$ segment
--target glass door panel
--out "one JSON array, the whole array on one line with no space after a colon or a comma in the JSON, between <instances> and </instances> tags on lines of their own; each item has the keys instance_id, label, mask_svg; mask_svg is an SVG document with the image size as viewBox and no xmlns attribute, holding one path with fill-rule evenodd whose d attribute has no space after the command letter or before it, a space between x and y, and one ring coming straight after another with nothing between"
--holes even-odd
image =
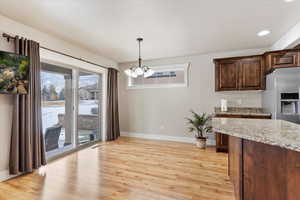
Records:
<instances>
[{"instance_id":1,"label":"glass door panel","mask_svg":"<svg viewBox=\"0 0 300 200\"><path fill-rule=\"evenodd\" d=\"M41 63L41 86L42 108L42 118L43 132L45 141L46 153L47 158L54 156L74 148L74 142L73 120L64 120L67 119L73 119L73 100L72 77L72 70L58 66L45 63Z\"/></svg>"},{"instance_id":2,"label":"glass door panel","mask_svg":"<svg viewBox=\"0 0 300 200\"><path fill-rule=\"evenodd\" d=\"M79 71L78 78L78 104L77 127L77 134L78 136L77 140L79 145L88 143L99 140L101 137L101 125L100 123L101 119L101 115L102 109L101 111L102 93L102 75L89 72Z\"/></svg>"}]
</instances>

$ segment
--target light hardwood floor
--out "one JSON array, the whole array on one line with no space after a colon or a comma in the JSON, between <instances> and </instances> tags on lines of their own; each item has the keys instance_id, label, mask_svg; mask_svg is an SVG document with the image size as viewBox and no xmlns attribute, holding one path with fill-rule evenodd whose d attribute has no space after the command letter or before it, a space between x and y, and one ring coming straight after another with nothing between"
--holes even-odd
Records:
<instances>
[{"instance_id":1,"label":"light hardwood floor","mask_svg":"<svg viewBox=\"0 0 300 200\"><path fill-rule=\"evenodd\" d=\"M193 144L137 139L122 137L115 142L103 143L97 148L89 148L72 154L48 164L44 170L13 179L0 184L0 200L33 200L37 199L46 200L92 200L96 199L111 200L234 200L233 187L227 175L227 154L215 153L215 148L209 148L205 150L199 150Z\"/></svg>"}]
</instances>

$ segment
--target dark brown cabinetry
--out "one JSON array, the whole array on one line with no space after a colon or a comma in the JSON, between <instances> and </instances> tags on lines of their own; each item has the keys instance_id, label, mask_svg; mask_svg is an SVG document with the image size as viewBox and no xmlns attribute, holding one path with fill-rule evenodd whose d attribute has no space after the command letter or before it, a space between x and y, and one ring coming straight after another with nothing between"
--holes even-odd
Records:
<instances>
[{"instance_id":1,"label":"dark brown cabinetry","mask_svg":"<svg viewBox=\"0 0 300 200\"><path fill-rule=\"evenodd\" d=\"M280 200L300 200L300 190L298 189L300 180L300 153L290 150L284 149L280 147L270 145L242 139L233 136L229 136L229 163L228 161L229 166L228 170L230 178L233 183L235 191L236 200L261 200L265 199Z\"/></svg>"},{"instance_id":2,"label":"dark brown cabinetry","mask_svg":"<svg viewBox=\"0 0 300 200\"><path fill-rule=\"evenodd\" d=\"M264 65L262 56L253 56L249 57L230 58L224 59L214 59L215 65L215 91L223 91L246 90L263 90L265 87Z\"/></svg>"},{"instance_id":3,"label":"dark brown cabinetry","mask_svg":"<svg viewBox=\"0 0 300 200\"><path fill-rule=\"evenodd\" d=\"M299 44L295 46L294 49L296 50L300 50L300 44Z\"/></svg>"},{"instance_id":4,"label":"dark brown cabinetry","mask_svg":"<svg viewBox=\"0 0 300 200\"><path fill-rule=\"evenodd\" d=\"M216 132L215 134L216 136L216 151L219 152L228 152L228 137L227 135Z\"/></svg>"},{"instance_id":5,"label":"dark brown cabinetry","mask_svg":"<svg viewBox=\"0 0 300 200\"><path fill-rule=\"evenodd\" d=\"M235 199L238 200L242 200L243 198L243 180L242 175L243 175L242 171L243 169L242 150L242 139L235 137L229 137L228 135L229 141L229 148L230 150L228 156L228 174L232 183L233 183L235 195Z\"/></svg>"},{"instance_id":6,"label":"dark brown cabinetry","mask_svg":"<svg viewBox=\"0 0 300 200\"><path fill-rule=\"evenodd\" d=\"M300 65L300 52L296 50L289 50L285 51L281 51L269 52L265 53L266 68L268 73L273 71L274 69L278 68L295 67L299 67Z\"/></svg>"},{"instance_id":7,"label":"dark brown cabinetry","mask_svg":"<svg viewBox=\"0 0 300 200\"><path fill-rule=\"evenodd\" d=\"M244 140L243 145L243 180L244 196L243 200L261 199L265 199L280 200L287 199L284 190L285 190L284 186L277 183L285 183L286 174L285 171L285 167L286 163L284 161L286 153L286 150L278 147L255 142Z\"/></svg>"},{"instance_id":8,"label":"dark brown cabinetry","mask_svg":"<svg viewBox=\"0 0 300 200\"><path fill-rule=\"evenodd\" d=\"M216 136L216 151L219 152L228 152L229 142L229 136L221 133L216 132L215 134ZM271 119L271 114L270 116L266 116L262 115L261 116L257 115L242 115L224 114L216 114L215 117L221 118L241 118L264 119Z\"/></svg>"},{"instance_id":9,"label":"dark brown cabinetry","mask_svg":"<svg viewBox=\"0 0 300 200\"><path fill-rule=\"evenodd\" d=\"M261 90L265 89L265 81L264 70L263 61L262 57L253 57L251 58L245 58L240 60L240 70L239 74L240 84L240 90Z\"/></svg>"},{"instance_id":10,"label":"dark brown cabinetry","mask_svg":"<svg viewBox=\"0 0 300 200\"><path fill-rule=\"evenodd\" d=\"M298 47L294 49L283 50L279 51L273 51L267 52L262 55L241 57L225 58L214 59L215 65L215 91L227 91L250 90L265 90L265 78L266 74L270 73L274 70L278 68L300 67L300 48Z\"/></svg>"},{"instance_id":11,"label":"dark brown cabinetry","mask_svg":"<svg viewBox=\"0 0 300 200\"><path fill-rule=\"evenodd\" d=\"M220 60L216 62L216 90L219 91L225 91L238 90L239 88L239 69L238 71L239 66L239 62L236 60L232 60L228 59L230 60Z\"/></svg>"}]
</instances>

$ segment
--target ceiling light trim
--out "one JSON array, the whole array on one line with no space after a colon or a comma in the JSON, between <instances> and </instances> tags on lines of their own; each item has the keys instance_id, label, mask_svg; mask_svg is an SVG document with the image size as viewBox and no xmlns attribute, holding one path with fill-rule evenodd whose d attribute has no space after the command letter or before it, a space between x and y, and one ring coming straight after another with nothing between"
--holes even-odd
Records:
<instances>
[{"instance_id":1,"label":"ceiling light trim","mask_svg":"<svg viewBox=\"0 0 300 200\"><path fill-rule=\"evenodd\" d=\"M264 30L263 30L257 33L257 36L262 37L269 35L271 32L270 30L266 29Z\"/></svg>"}]
</instances>

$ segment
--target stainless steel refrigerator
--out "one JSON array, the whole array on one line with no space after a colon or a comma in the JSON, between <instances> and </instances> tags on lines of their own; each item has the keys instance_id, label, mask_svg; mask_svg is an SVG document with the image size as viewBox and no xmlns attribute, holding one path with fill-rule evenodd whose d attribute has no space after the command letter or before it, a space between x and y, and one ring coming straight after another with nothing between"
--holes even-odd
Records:
<instances>
[{"instance_id":1,"label":"stainless steel refrigerator","mask_svg":"<svg viewBox=\"0 0 300 200\"><path fill-rule=\"evenodd\" d=\"M300 124L300 114L299 103L300 81L300 68L280 68L282 69L277 69L272 73L268 74L266 78L266 89L262 95L262 105L265 110L272 113L272 119L281 119Z\"/></svg>"}]
</instances>

